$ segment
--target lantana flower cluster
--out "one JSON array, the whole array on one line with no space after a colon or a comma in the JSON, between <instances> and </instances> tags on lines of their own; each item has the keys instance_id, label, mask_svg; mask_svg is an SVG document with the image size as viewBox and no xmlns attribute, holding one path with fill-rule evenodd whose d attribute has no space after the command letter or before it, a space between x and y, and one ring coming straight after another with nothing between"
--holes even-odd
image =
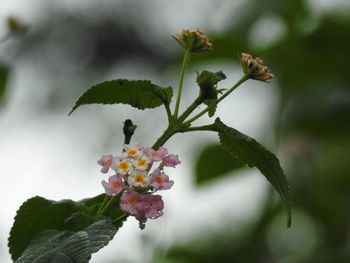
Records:
<instances>
[{"instance_id":1,"label":"lantana flower cluster","mask_svg":"<svg viewBox=\"0 0 350 263\"><path fill-rule=\"evenodd\" d=\"M115 171L115 174L109 177L107 181L101 181L107 195L114 196L121 193L120 202L120 206L121 210L130 215L135 217L139 222L140 229L145 229L145 224L148 218L153 219L163 215L164 203L161 196L154 193L160 190L167 190L171 188L174 183L164 171L164 167L174 167L180 163L178 155L168 154L166 147L161 147L157 150L137 144L128 144L124 146L122 156L104 155L96 162L102 166L101 172L106 173L111 169Z\"/></svg>"}]
</instances>

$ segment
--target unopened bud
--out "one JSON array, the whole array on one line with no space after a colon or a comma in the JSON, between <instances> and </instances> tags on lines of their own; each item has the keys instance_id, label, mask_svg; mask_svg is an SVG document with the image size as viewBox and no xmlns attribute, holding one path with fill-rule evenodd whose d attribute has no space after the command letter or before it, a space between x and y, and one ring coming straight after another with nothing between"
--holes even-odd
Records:
<instances>
[{"instance_id":1,"label":"unopened bud","mask_svg":"<svg viewBox=\"0 0 350 263\"><path fill-rule=\"evenodd\" d=\"M253 58L250 54L246 53L241 53L241 61L243 72L249 76L249 78L266 82L271 79L273 78L273 74L270 72L269 68L261 64L264 62L258 57L257 56L254 60Z\"/></svg>"},{"instance_id":2,"label":"unopened bud","mask_svg":"<svg viewBox=\"0 0 350 263\"><path fill-rule=\"evenodd\" d=\"M28 29L28 25L25 24L17 18L13 16L9 16L8 18L7 16L7 25L10 32L15 33L25 33Z\"/></svg>"}]
</instances>

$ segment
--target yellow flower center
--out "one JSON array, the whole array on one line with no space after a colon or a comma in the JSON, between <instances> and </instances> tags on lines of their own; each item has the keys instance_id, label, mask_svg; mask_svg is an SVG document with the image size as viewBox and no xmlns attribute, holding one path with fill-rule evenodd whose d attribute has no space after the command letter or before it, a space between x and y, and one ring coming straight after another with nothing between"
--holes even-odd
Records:
<instances>
[{"instance_id":1,"label":"yellow flower center","mask_svg":"<svg viewBox=\"0 0 350 263\"><path fill-rule=\"evenodd\" d=\"M163 178L159 176L157 176L155 180L157 184L162 185L164 182Z\"/></svg>"},{"instance_id":2,"label":"yellow flower center","mask_svg":"<svg viewBox=\"0 0 350 263\"><path fill-rule=\"evenodd\" d=\"M146 163L146 159L142 159L138 161L138 166L144 166Z\"/></svg>"},{"instance_id":3,"label":"yellow flower center","mask_svg":"<svg viewBox=\"0 0 350 263\"><path fill-rule=\"evenodd\" d=\"M115 189L120 188L121 185L120 184L117 180L116 183L115 181L112 185L112 189L113 188Z\"/></svg>"},{"instance_id":4,"label":"yellow flower center","mask_svg":"<svg viewBox=\"0 0 350 263\"><path fill-rule=\"evenodd\" d=\"M130 156L134 156L137 155L137 150L135 149L131 149L128 151L128 155Z\"/></svg>"},{"instance_id":5,"label":"yellow flower center","mask_svg":"<svg viewBox=\"0 0 350 263\"><path fill-rule=\"evenodd\" d=\"M139 176L136 176L134 180L135 180L135 182L139 183L143 183L145 180L145 178L141 175L137 175Z\"/></svg>"},{"instance_id":6,"label":"yellow flower center","mask_svg":"<svg viewBox=\"0 0 350 263\"><path fill-rule=\"evenodd\" d=\"M128 169L129 167L128 163L124 162L122 162L120 163L118 168L124 170Z\"/></svg>"}]
</instances>

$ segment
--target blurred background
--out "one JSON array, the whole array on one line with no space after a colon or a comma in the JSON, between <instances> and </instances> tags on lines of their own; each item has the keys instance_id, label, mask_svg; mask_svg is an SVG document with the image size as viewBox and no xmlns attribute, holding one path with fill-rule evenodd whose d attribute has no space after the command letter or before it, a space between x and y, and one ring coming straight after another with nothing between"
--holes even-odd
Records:
<instances>
[{"instance_id":1,"label":"blurred background","mask_svg":"<svg viewBox=\"0 0 350 263\"><path fill-rule=\"evenodd\" d=\"M176 87L183 51L171 37L183 28L202 28L215 46L212 52L193 56L186 77L182 110L194 99L198 92L195 81L196 70L223 71L227 77L218 87L229 88L242 74L237 56L238 52L248 52L263 59L275 76L270 84L250 80L245 83L219 106L217 114L223 122L256 139L278 155L291 186L293 203L292 228L286 229L286 218L279 199L265 179L257 170L239 167L219 148L217 135L208 133L177 135L166 144L170 152L178 153L182 162L179 168L169 171L175 184L171 191L162 192L165 203L164 217L148 222L145 231L140 231L135 218L129 218L112 242L92 258L91 262L111 263L116 262L257 262L268 263L350 262L350 83L350 2L346 0L288 0L284 1L270 0L163 1L159 0L139 1L91 1L0 0L0 191L1 195L0 218L0 262L10 262L7 240L16 210L28 198L37 195L56 200L67 198L77 200L97 195L103 191L100 182L105 179L95 161L103 154L121 152L123 138L122 133L123 120L130 118L138 127L132 140L150 146L166 127L166 116L163 108L141 111L122 105L109 106L93 105L80 107L71 117L67 115L77 98L91 85L115 78L150 79L154 84ZM15 17L21 24L8 23L9 17ZM196 124L206 124L212 121L205 117Z\"/></svg>"}]
</instances>

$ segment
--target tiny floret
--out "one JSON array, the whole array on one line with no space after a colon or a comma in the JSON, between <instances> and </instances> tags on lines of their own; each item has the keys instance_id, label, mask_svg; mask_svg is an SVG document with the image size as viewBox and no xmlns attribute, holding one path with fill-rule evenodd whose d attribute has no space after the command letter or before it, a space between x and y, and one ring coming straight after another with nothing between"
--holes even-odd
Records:
<instances>
[{"instance_id":1,"label":"tiny floret","mask_svg":"<svg viewBox=\"0 0 350 263\"><path fill-rule=\"evenodd\" d=\"M171 188L174 183L173 181L170 181L168 175L167 175L163 172L159 171L161 170L156 169L152 174L150 178L150 185L156 189L159 190L167 190Z\"/></svg>"},{"instance_id":2,"label":"tiny floret","mask_svg":"<svg viewBox=\"0 0 350 263\"><path fill-rule=\"evenodd\" d=\"M158 151L151 148L147 148L144 150L145 154L151 158L153 162L162 161L168 154L168 152L166 148L164 147L159 147Z\"/></svg>"},{"instance_id":3,"label":"tiny floret","mask_svg":"<svg viewBox=\"0 0 350 263\"><path fill-rule=\"evenodd\" d=\"M132 168L132 164L131 160L127 159L123 159L119 157L115 157L112 162L112 163L111 167L117 172L124 175L125 174L129 172Z\"/></svg>"},{"instance_id":4,"label":"tiny floret","mask_svg":"<svg viewBox=\"0 0 350 263\"><path fill-rule=\"evenodd\" d=\"M178 157L178 155L171 154L167 155L167 156L163 158L163 162L164 166L173 167L174 167L179 164L181 163L181 162Z\"/></svg>"},{"instance_id":5,"label":"tiny floret","mask_svg":"<svg viewBox=\"0 0 350 263\"><path fill-rule=\"evenodd\" d=\"M135 170L131 172L128 178L128 182L130 186L145 188L149 185L149 177L145 171L137 170Z\"/></svg>"},{"instance_id":6,"label":"tiny floret","mask_svg":"<svg viewBox=\"0 0 350 263\"><path fill-rule=\"evenodd\" d=\"M134 160L134 162L133 163L135 168L139 170L144 170L148 169L149 165L151 164L151 160L147 155L143 155L141 158Z\"/></svg>"},{"instance_id":7,"label":"tiny floret","mask_svg":"<svg viewBox=\"0 0 350 263\"><path fill-rule=\"evenodd\" d=\"M107 154L109 155L102 155L101 159L98 160L97 163L98 164L102 166L101 172L103 173L107 173L111 165L113 160L113 155L111 154Z\"/></svg>"},{"instance_id":8,"label":"tiny floret","mask_svg":"<svg viewBox=\"0 0 350 263\"><path fill-rule=\"evenodd\" d=\"M138 145L124 145L124 148L123 157L128 158L136 159L142 155L142 148Z\"/></svg>"},{"instance_id":9,"label":"tiny floret","mask_svg":"<svg viewBox=\"0 0 350 263\"><path fill-rule=\"evenodd\" d=\"M122 180L122 175L118 174L117 174L110 177L109 176L108 182L104 181L102 181L102 184L105 189L106 194L110 196L117 195L124 189L125 189L125 185L123 181Z\"/></svg>"},{"instance_id":10,"label":"tiny floret","mask_svg":"<svg viewBox=\"0 0 350 263\"><path fill-rule=\"evenodd\" d=\"M241 55L240 55L243 72L249 76L249 78L257 80L266 82L273 78L273 74L270 72L269 68L263 65L263 61L258 57L257 56L254 60L253 58L250 54L246 53L241 53Z\"/></svg>"}]
</instances>

